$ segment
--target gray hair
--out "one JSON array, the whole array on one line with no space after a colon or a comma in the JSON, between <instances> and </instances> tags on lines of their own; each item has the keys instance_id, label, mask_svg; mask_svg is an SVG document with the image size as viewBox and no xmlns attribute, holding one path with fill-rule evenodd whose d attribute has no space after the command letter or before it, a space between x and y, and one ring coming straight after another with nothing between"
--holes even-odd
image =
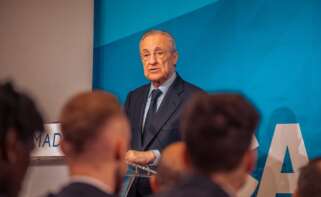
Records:
<instances>
[{"instance_id":1,"label":"gray hair","mask_svg":"<svg viewBox=\"0 0 321 197\"><path fill-rule=\"evenodd\" d=\"M169 38L169 39L171 43L172 48L172 52L176 52L177 51L176 47L176 43L174 37L168 32L160 30L150 30L146 32L145 32L141 38L139 44L140 42L140 46L141 44L144 39L149 36L152 35L158 34L163 35Z\"/></svg>"}]
</instances>

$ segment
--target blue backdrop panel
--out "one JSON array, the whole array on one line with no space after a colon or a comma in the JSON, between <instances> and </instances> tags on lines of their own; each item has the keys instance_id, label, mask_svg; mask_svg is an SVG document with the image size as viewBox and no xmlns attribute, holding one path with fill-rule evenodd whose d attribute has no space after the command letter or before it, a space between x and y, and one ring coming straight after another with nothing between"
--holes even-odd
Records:
<instances>
[{"instance_id":1,"label":"blue backdrop panel","mask_svg":"<svg viewBox=\"0 0 321 197\"><path fill-rule=\"evenodd\" d=\"M127 6L125 13L120 5L102 18L105 4L100 0L95 0L95 38L93 87L110 91L117 95L123 101L129 91L147 82L144 78L142 66L139 57L138 45L139 39L143 32L151 28L161 29L171 32L176 39L180 57L177 67L180 74L183 78L201 87L207 91L232 90L241 91L254 101L261 111L263 118L257 136L259 143L259 157L258 166L253 175L256 179L260 180L273 135L275 125L279 123L300 123L301 129L307 151L310 158L321 155L318 136L321 136L321 35L321 1L315 0L306 1L302 0L230 0L208 1L192 1L200 3L190 4L187 9L178 9L182 7L183 1L163 9L155 9L153 4L136 3L144 10L154 9L153 15L160 21L148 19L149 10L144 18L141 13L135 16L136 10ZM287 154L284 160L284 172L291 172L291 160ZM166 11L168 9L177 9L180 14L174 12ZM121 24L117 23L119 17L123 18ZM118 0L108 0L112 4ZM105 25L104 20L111 22ZM119 29L118 25L125 26Z\"/></svg>"}]
</instances>

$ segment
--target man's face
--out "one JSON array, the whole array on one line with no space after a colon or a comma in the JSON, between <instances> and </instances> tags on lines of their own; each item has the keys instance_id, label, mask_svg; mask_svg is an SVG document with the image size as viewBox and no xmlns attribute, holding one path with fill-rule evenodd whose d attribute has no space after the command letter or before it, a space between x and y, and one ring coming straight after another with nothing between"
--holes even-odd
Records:
<instances>
[{"instance_id":1,"label":"man's face","mask_svg":"<svg viewBox=\"0 0 321 197\"><path fill-rule=\"evenodd\" d=\"M161 34L153 34L148 36L141 41L140 46L140 52L141 58L144 68L144 73L145 77L151 81L156 83L161 84L169 78L171 74L175 71L175 67L178 57L177 51L173 51L173 47L170 38L165 35Z\"/></svg>"}]
</instances>

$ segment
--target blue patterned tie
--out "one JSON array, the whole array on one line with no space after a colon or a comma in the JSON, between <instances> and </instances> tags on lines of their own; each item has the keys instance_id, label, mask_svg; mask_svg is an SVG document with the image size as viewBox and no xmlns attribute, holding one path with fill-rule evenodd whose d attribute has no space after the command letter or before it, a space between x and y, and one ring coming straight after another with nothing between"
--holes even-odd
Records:
<instances>
[{"instance_id":1,"label":"blue patterned tie","mask_svg":"<svg viewBox=\"0 0 321 197\"><path fill-rule=\"evenodd\" d=\"M142 134L142 145L144 145L144 136L146 136L146 133L150 131L152 120L154 116L157 111L157 101L159 97L162 93L162 91L158 89L153 89L151 93L151 100L147 114L145 120L145 122Z\"/></svg>"}]
</instances>

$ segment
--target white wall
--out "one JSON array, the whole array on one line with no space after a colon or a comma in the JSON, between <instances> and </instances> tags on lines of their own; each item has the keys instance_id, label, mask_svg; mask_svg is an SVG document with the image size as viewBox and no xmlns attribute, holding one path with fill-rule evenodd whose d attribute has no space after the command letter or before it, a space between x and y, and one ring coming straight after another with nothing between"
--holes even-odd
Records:
<instances>
[{"instance_id":1,"label":"white wall","mask_svg":"<svg viewBox=\"0 0 321 197\"><path fill-rule=\"evenodd\" d=\"M82 90L91 90L92 72L93 18L93 0L0 0L0 81L10 78L15 81L19 87L31 93L38 102L44 113L46 118L46 122L53 122L58 120L58 115L64 102L72 95ZM40 164L33 164L26 178L22 196L37 196L50 189L56 189L67 180L67 167L61 162L51 161Z\"/></svg>"},{"instance_id":2,"label":"white wall","mask_svg":"<svg viewBox=\"0 0 321 197\"><path fill-rule=\"evenodd\" d=\"M0 0L0 79L11 78L15 80L20 86L31 91L39 102L45 113L48 121L56 121L61 107L68 97L78 91L91 88L92 72L93 13L93 0Z\"/></svg>"},{"instance_id":3,"label":"white wall","mask_svg":"<svg viewBox=\"0 0 321 197\"><path fill-rule=\"evenodd\" d=\"M68 180L68 169L62 160L58 161L43 161L32 164L29 169L26 176L23 187L20 194L21 197L33 197L42 196L50 192L55 192L59 190Z\"/></svg>"}]
</instances>

